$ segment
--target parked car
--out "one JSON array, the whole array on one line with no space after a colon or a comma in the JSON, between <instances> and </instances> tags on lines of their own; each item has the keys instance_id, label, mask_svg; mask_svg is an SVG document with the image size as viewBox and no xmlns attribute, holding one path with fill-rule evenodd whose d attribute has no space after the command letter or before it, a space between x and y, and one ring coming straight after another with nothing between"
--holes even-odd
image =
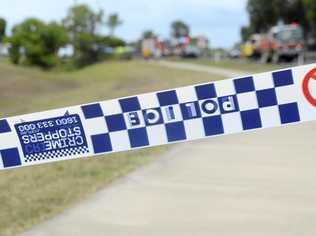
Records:
<instances>
[{"instance_id":1,"label":"parked car","mask_svg":"<svg viewBox=\"0 0 316 236\"><path fill-rule=\"evenodd\" d=\"M239 50L240 49L235 48L231 49L228 53L228 56L229 58L236 59L240 57L241 55L241 51Z\"/></svg>"},{"instance_id":2,"label":"parked car","mask_svg":"<svg viewBox=\"0 0 316 236\"><path fill-rule=\"evenodd\" d=\"M201 53L201 51L197 46L191 45L186 45L183 49L181 55L182 57L191 58L195 58L200 57Z\"/></svg>"}]
</instances>

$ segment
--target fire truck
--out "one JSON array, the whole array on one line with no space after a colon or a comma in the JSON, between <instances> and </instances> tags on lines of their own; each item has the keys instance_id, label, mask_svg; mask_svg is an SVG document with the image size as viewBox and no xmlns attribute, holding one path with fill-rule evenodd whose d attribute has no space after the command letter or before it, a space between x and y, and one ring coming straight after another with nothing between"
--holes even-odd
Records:
<instances>
[{"instance_id":1,"label":"fire truck","mask_svg":"<svg viewBox=\"0 0 316 236\"><path fill-rule=\"evenodd\" d=\"M249 46L243 48L248 48L248 52L244 53L247 57L250 57L260 59L261 62L264 63L270 62L277 63L281 60L285 60L290 61L297 58L300 60L304 57L304 48L305 50L303 31L301 27L297 24L284 25L280 24L279 25L272 27L267 34L254 34L247 43L247 45L251 45L251 49L249 54Z\"/></svg>"}]
</instances>

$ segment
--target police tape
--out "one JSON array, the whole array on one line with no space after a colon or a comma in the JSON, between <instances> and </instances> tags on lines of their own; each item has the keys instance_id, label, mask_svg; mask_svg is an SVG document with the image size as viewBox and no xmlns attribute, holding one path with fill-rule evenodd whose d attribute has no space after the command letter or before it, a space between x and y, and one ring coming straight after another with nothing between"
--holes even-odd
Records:
<instances>
[{"instance_id":1,"label":"police tape","mask_svg":"<svg viewBox=\"0 0 316 236\"><path fill-rule=\"evenodd\" d=\"M144 94L43 112L0 119L0 169L6 169L77 158L130 150L204 138L265 128L281 126L294 123L316 120L316 93L316 64L313 64L237 78Z\"/></svg>"}]
</instances>

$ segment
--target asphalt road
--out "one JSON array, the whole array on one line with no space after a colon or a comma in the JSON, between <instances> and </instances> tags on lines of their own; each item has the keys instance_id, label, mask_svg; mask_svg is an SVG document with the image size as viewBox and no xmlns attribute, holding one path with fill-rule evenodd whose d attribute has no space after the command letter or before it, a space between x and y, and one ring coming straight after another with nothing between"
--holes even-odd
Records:
<instances>
[{"instance_id":1,"label":"asphalt road","mask_svg":"<svg viewBox=\"0 0 316 236\"><path fill-rule=\"evenodd\" d=\"M165 67L177 69L186 70L192 71L209 73L214 75L214 74L228 78L236 77L241 75L245 75L250 74L244 71L238 70L233 70L227 69L211 66L201 65L192 63L178 62L174 62L162 60L154 62L155 65L159 65Z\"/></svg>"},{"instance_id":2,"label":"asphalt road","mask_svg":"<svg viewBox=\"0 0 316 236\"><path fill-rule=\"evenodd\" d=\"M243 134L225 136L176 145L173 149L148 166L139 169L125 177L120 179L111 185L75 207L52 219L37 226L22 235L27 236L42 236L103 235L168 236L205 235L228 236L291 235L295 236L316 235L316 148L315 144L316 122L311 122L303 124L265 130Z\"/></svg>"}]
</instances>

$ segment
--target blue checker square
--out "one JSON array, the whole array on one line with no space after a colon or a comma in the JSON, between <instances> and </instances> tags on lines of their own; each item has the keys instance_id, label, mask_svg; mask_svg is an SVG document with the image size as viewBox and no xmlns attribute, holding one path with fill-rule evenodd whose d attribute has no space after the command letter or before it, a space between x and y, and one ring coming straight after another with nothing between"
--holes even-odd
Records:
<instances>
[{"instance_id":1,"label":"blue checker square","mask_svg":"<svg viewBox=\"0 0 316 236\"><path fill-rule=\"evenodd\" d=\"M82 110L86 119L96 118L98 117L102 117L103 115L102 109L99 103L97 103L93 104L85 105L81 106L81 108Z\"/></svg>"},{"instance_id":2,"label":"blue checker square","mask_svg":"<svg viewBox=\"0 0 316 236\"><path fill-rule=\"evenodd\" d=\"M267 89L256 91L257 98L259 107L265 107L277 105L277 100L276 93L274 88L270 88L272 89Z\"/></svg>"},{"instance_id":3,"label":"blue checker square","mask_svg":"<svg viewBox=\"0 0 316 236\"><path fill-rule=\"evenodd\" d=\"M201 85L195 86L196 93L199 100L207 99L209 98L213 98L217 97L217 96L214 84L204 84L206 85Z\"/></svg>"},{"instance_id":4,"label":"blue checker square","mask_svg":"<svg viewBox=\"0 0 316 236\"><path fill-rule=\"evenodd\" d=\"M289 123L296 122L300 121L300 117L297 103L295 102L293 103L279 105L279 111L282 125L283 124Z\"/></svg>"},{"instance_id":5,"label":"blue checker square","mask_svg":"<svg viewBox=\"0 0 316 236\"><path fill-rule=\"evenodd\" d=\"M0 133L4 133L12 131L11 130L11 129L7 121L8 120L2 119L4 120L0 120Z\"/></svg>"},{"instance_id":6,"label":"blue checker square","mask_svg":"<svg viewBox=\"0 0 316 236\"><path fill-rule=\"evenodd\" d=\"M139 101L137 97L132 97L128 98L120 99L119 102L121 106L123 112L127 112L136 111L141 109L140 106L140 105Z\"/></svg>"},{"instance_id":7,"label":"blue checker square","mask_svg":"<svg viewBox=\"0 0 316 236\"><path fill-rule=\"evenodd\" d=\"M286 86L286 85L290 85L294 83L293 78L292 71L293 70L289 69L287 70L286 70L275 72L272 73L274 83L275 87Z\"/></svg>"},{"instance_id":8,"label":"blue checker square","mask_svg":"<svg viewBox=\"0 0 316 236\"><path fill-rule=\"evenodd\" d=\"M159 102L159 103L161 106L165 106L169 105L178 104L178 98L175 90L169 90L171 91L158 92L157 95Z\"/></svg>"},{"instance_id":9,"label":"blue checker square","mask_svg":"<svg viewBox=\"0 0 316 236\"><path fill-rule=\"evenodd\" d=\"M17 148L10 148L12 149L8 149L0 150L0 153L2 158L3 164L5 168L9 167L20 166L21 164L20 156Z\"/></svg>"},{"instance_id":10,"label":"blue checker square","mask_svg":"<svg viewBox=\"0 0 316 236\"><path fill-rule=\"evenodd\" d=\"M101 134L97 135L92 135L91 138L95 154L100 153L112 151L112 147L111 142L109 135L110 134Z\"/></svg>"},{"instance_id":11,"label":"blue checker square","mask_svg":"<svg viewBox=\"0 0 316 236\"><path fill-rule=\"evenodd\" d=\"M167 134L168 142L170 142L184 140L186 139L186 135L185 128L183 122L175 122L171 123L165 124Z\"/></svg>"},{"instance_id":12,"label":"blue checker square","mask_svg":"<svg viewBox=\"0 0 316 236\"><path fill-rule=\"evenodd\" d=\"M241 111L241 116L243 128L245 130L253 129L262 127L261 116L260 118L260 113L259 109L251 109L253 110Z\"/></svg>"},{"instance_id":13,"label":"blue checker square","mask_svg":"<svg viewBox=\"0 0 316 236\"><path fill-rule=\"evenodd\" d=\"M105 118L108 128L108 129L110 132L123 130L127 129L126 126L123 114L117 114L113 115L107 116Z\"/></svg>"},{"instance_id":14,"label":"blue checker square","mask_svg":"<svg viewBox=\"0 0 316 236\"><path fill-rule=\"evenodd\" d=\"M215 116L207 117L203 118L203 122L205 134L207 136L217 135L225 133L224 132L224 130L221 116L219 115Z\"/></svg>"},{"instance_id":15,"label":"blue checker square","mask_svg":"<svg viewBox=\"0 0 316 236\"><path fill-rule=\"evenodd\" d=\"M149 144L148 136L147 133L146 128L138 128L134 129L128 130L129 140L130 138L130 143L132 148L139 147L148 146Z\"/></svg>"},{"instance_id":16,"label":"blue checker square","mask_svg":"<svg viewBox=\"0 0 316 236\"><path fill-rule=\"evenodd\" d=\"M235 89L237 93L241 93L250 92L255 90L254 84L253 77L249 76L250 77L239 78L234 80L234 83Z\"/></svg>"},{"instance_id":17,"label":"blue checker square","mask_svg":"<svg viewBox=\"0 0 316 236\"><path fill-rule=\"evenodd\" d=\"M200 109L199 104L198 102L192 102L188 103L184 103L180 104L180 107L182 115L184 120L192 119L201 117L201 113Z\"/></svg>"}]
</instances>

